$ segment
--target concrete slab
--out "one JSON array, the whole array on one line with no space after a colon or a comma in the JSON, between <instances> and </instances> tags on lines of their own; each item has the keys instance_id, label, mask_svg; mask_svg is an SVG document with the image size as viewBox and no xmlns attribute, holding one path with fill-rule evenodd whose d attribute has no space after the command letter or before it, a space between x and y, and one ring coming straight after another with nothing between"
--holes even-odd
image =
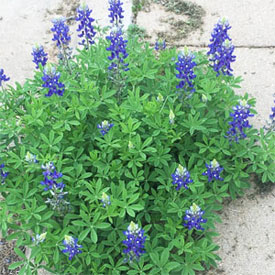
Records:
<instances>
[{"instance_id":1,"label":"concrete slab","mask_svg":"<svg viewBox=\"0 0 275 275\"><path fill-rule=\"evenodd\" d=\"M243 198L232 202L224 208L222 216L223 223L217 225L217 230L221 234L215 241L220 247L217 254L223 259L218 265L218 270L209 271L206 275L214 275L218 274L225 275L269 275L274 274L275 266L275 249L274 245L275 241L275 231L273 230L275 225L275 194L274 191L267 195L261 196L258 194L250 194Z\"/></svg>"},{"instance_id":2,"label":"concrete slab","mask_svg":"<svg viewBox=\"0 0 275 275\"><path fill-rule=\"evenodd\" d=\"M22 83L25 78L32 77L35 66L32 62L32 57L31 55L32 47L35 43L39 43L45 46L45 50L50 53L50 57L53 58L53 48L54 44L51 40L52 36L50 29L52 26L51 20L63 16L69 17L73 16L76 9L82 1L78 0L23 0L1 0L0 17L0 35L1 39L0 48L0 68L3 68L7 76L11 77L11 83L17 82ZM92 15L102 27L109 25L108 10L108 0L87 0L86 2L93 11ZM126 28L130 24L132 15L131 10L131 0L124 0L123 7L125 11L124 24ZM73 24L70 28L72 36L72 46L77 46L77 35L76 31L77 25Z\"/></svg>"},{"instance_id":3,"label":"concrete slab","mask_svg":"<svg viewBox=\"0 0 275 275\"><path fill-rule=\"evenodd\" d=\"M233 40L234 45L239 46L275 46L275 37L274 33L275 25L275 21L273 20L275 12L275 1L271 0L213 0L209 1L201 0L192 0L191 2L201 5L206 12L206 14L204 18L203 33L199 30L194 32L187 38L177 42L175 44L184 45L201 45L208 44L210 36L214 26L220 17L227 17L233 28L229 31L230 35ZM165 12L161 5L156 5L148 12L143 11L138 14L137 19L137 23L141 26L147 29L149 34L155 37L156 31L159 31L159 25L161 25L161 30L165 27L165 23L163 22L174 14ZM166 22L166 31L168 33L172 30Z\"/></svg>"}]
</instances>

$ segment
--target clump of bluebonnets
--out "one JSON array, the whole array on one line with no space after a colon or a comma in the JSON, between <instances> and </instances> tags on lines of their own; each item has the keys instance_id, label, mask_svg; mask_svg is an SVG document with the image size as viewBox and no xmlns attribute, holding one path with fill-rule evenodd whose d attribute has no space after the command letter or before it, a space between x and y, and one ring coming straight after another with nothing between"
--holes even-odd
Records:
<instances>
[{"instance_id":1,"label":"clump of bluebonnets","mask_svg":"<svg viewBox=\"0 0 275 275\"><path fill-rule=\"evenodd\" d=\"M31 54L33 55L33 61L36 65L36 69L38 69L40 64L44 67L46 64L48 59L47 56L48 54L44 52L44 49L42 45L41 45L38 44L33 47L33 50Z\"/></svg>"},{"instance_id":2,"label":"clump of bluebonnets","mask_svg":"<svg viewBox=\"0 0 275 275\"><path fill-rule=\"evenodd\" d=\"M172 184L175 185L176 185L176 190L178 190L182 188L183 187L186 189L188 189L188 184L192 183L194 181L190 178L190 174L189 171L185 168L183 166L179 165L174 174L172 174L172 180L173 178Z\"/></svg>"},{"instance_id":3,"label":"clump of bluebonnets","mask_svg":"<svg viewBox=\"0 0 275 275\"><path fill-rule=\"evenodd\" d=\"M194 67L198 64L194 61L195 57L194 54L185 47L184 51L179 54L178 56L178 60L176 63L176 70L179 72L175 75L180 81L178 85L176 86L178 94L179 92L181 97L182 96L182 92L185 93L190 93L186 95L189 96L191 95L189 94L195 92L194 84L193 80L197 77L194 73Z\"/></svg>"},{"instance_id":4,"label":"clump of bluebonnets","mask_svg":"<svg viewBox=\"0 0 275 275\"><path fill-rule=\"evenodd\" d=\"M156 52L157 51L161 50L165 50L166 48L166 44L165 40L158 40L157 42L156 40L155 47Z\"/></svg>"},{"instance_id":5,"label":"clump of bluebonnets","mask_svg":"<svg viewBox=\"0 0 275 275\"><path fill-rule=\"evenodd\" d=\"M63 96L64 92L64 89L65 85L61 82L59 81L60 77L60 73L56 71L56 68L50 65L46 65L43 71L43 74L42 79L44 83L43 82L42 87L47 88L48 88L48 93L44 95L48 97L49 97L53 95L53 94L57 94L59 96Z\"/></svg>"},{"instance_id":6,"label":"clump of bluebonnets","mask_svg":"<svg viewBox=\"0 0 275 275\"><path fill-rule=\"evenodd\" d=\"M204 229L201 225L202 223L206 223L207 221L207 219L202 218L202 217L205 212L206 211L202 211L199 206L197 206L194 202L193 205L189 208L191 209L186 210L184 218L183 218L185 222L186 223L182 224L190 230L193 228L197 229L198 230L204 230Z\"/></svg>"},{"instance_id":7,"label":"clump of bluebonnets","mask_svg":"<svg viewBox=\"0 0 275 275\"><path fill-rule=\"evenodd\" d=\"M131 222L127 229L128 230L122 233L126 236L126 240L123 240L123 244L127 246L123 251L125 255L125 261L129 261L130 263L136 260L138 261L140 257L144 252L145 254L144 246L146 238L146 236L144 236L144 230L140 228L139 228L138 224L136 224L133 222Z\"/></svg>"},{"instance_id":8,"label":"clump of bluebonnets","mask_svg":"<svg viewBox=\"0 0 275 275\"><path fill-rule=\"evenodd\" d=\"M122 4L124 3L119 0L109 0L109 2L110 6L108 10L110 11L109 17L111 18L110 23L117 26L120 24L122 24L122 19L125 17L121 14L125 11L122 8Z\"/></svg>"},{"instance_id":9,"label":"clump of bluebonnets","mask_svg":"<svg viewBox=\"0 0 275 275\"><path fill-rule=\"evenodd\" d=\"M100 131L103 136L109 132L109 130L115 125L112 123L110 123L106 120L105 119L102 123L97 125L97 128L101 130Z\"/></svg>"},{"instance_id":10,"label":"clump of bluebonnets","mask_svg":"<svg viewBox=\"0 0 275 275\"><path fill-rule=\"evenodd\" d=\"M3 168L6 166L3 164L1 164L0 167L1 182L2 186L5 182L5 180L9 173L8 172L4 172Z\"/></svg>"},{"instance_id":11,"label":"clump of bluebonnets","mask_svg":"<svg viewBox=\"0 0 275 275\"><path fill-rule=\"evenodd\" d=\"M227 136L230 141L235 140L233 141L238 142L240 138L241 139L245 138L247 136L244 131L245 128L251 128L251 126L249 123L248 118L253 116L255 115L250 112L250 107L251 107L247 102L246 100L240 100L238 105L234 106L233 109L234 112L230 113L230 116L234 119L228 123L231 127L227 133L226 138Z\"/></svg>"},{"instance_id":12,"label":"clump of bluebonnets","mask_svg":"<svg viewBox=\"0 0 275 275\"><path fill-rule=\"evenodd\" d=\"M224 169L224 168L220 166L220 165L216 159L212 160L208 166L207 162L205 165L207 169L207 171L201 174L208 176L208 181L209 183L213 181L214 179L217 180L221 181L225 180L220 176L220 174Z\"/></svg>"},{"instance_id":13,"label":"clump of bluebonnets","mask_svg":"<svg viewBox=\"0 0 275 275\"><path fill-rule=\"evenodd\" d=\"M82 253L82 251L78 248L82 248L82 245L77 244L78 240L77 238L74 238L70 236L66 235L65 235L63 243L64 244L66 248L61 251L64 253L69 253L69 260L72 260L73 257L78 254Z\"/></svg>"},{"instance_id":14,"label":"clump of bluebonnets","mask_svg":"<svg viewBox=\"0 0 275 275\"><path fill-rule=\"evenodd\" d=\"M52 162L50 162L45 165L42 165L41 168L46 171L43 172L44 179L45 180L41 181L41 185L45 186L44 190L46 191L55 188L60 189L62 190L65 186L66 185L62 182L57 182L58 179L62 178L62 173L57 172Z\"/></svg>"},{"instance_id":15,"label":"clump of bluebonnets","mask_svg":"<svg viewBox=\"0 0 275 275\"><path fill-rule=\"evenodd\" d=\"M211 35L212 37L210 40L211 43L208 45L209 49L208 53L209 57L210 64L213 68L216 73L217 71L217 77L221 72L223 75L227 75L231 76L233 71L231 67L231 63L235 61L236 57L233 55L234 47L228 34L228 30L232 27L229 24L228 20L224 18L219 20L214 29Z\"/></svg>"},{"instance_id":16,"label":"clump of bluebonnets","mask_svg":"<svg viewBox=\"0 0 275 275\"><path fill-rule=\"evenodd\" d=\"M81 33L77 35L83 40L78 44L85 46L87 49L88 45L90 45L94 44L94 38L96 34L96 32L92 24L95 20L91 17L92 10L90 9L89 8L87 4L82 4L77 10L77 15L76 19L79 23L77 31Z\"/></svg>"},{"instance_id":17,"label":"clump of bluebonnets","mask_svg":"<svg viewBox=\"0 0 275 275\"><path fill-rule=\"evenodd\" d=\"M5 82L10 80L11 79L4 74L4 70L2 69L0 69L0 88L2 86L2 82Z\"/></svg>"}]
</instances>

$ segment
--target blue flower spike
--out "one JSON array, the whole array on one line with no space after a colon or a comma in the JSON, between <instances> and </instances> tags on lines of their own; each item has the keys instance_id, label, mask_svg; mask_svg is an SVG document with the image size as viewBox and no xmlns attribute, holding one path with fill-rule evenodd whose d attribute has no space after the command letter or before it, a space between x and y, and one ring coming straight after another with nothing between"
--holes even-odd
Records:
<instances>
[{"instance_id":1,"label":"blue flower spike","mask_svg":"<svg viewBox=\"0 0 275 275\"><path fill-rule=\"evenodd\" d=\"M2 69L0 69L0 88L2 86L2 82L6 82L10 80L11 79L4 74L4 70Z\"/></svg>"},{"instance_id":2,"label":"blue flower spike","mask_svg":"<svg viewBox=\"0 0 275 275\"><path fill-rule=\"evenodd\" d=\"M44 52L44 49L42 45L36 44L33 48L32 54L33 58L33 60L32 60L36 65L36 69L40 68L39 67L39 64L41 64L43 68L46 64L48 59L47 56L48 54Z\"/></svg>"},{"instance_id":3,"label":"blue flower spike","mask_svg":"<svg viewBox=\"0 0 275 275\"><path fill-rule=\"evenodd\" d=\"M193 93L195 92L194 83L194 78L195 80L196 76L194 73L194 67L198 64L194 61L195 57L194 54L185 47L183 52L181 52L178 56L178 60L176 63L176 70L179 72L175 75L180 81L178 85L176 86L178 94L179 93L189 93L188 97L189 96Z\"/></svg>"},{"instance_id":4,"label":"blue flower spike","mask_svg":"<svg viewBox=\"0 0 275 275\"><path fill-rule=\"evenodd\" d=\"M210 40L211 43L208 45L209 49L208 53L210 63L218 77L221 73L224 75L232 76L232 72L231 63L236 60L236 56L233 55L234 47L229 36L227 32L231 27L227 19L224 18L219 20L214 29L211 35L212 37Z\"/></svg>"},{"instance_id":5,"label":"blue flower spike","mask_svg":"<svg viewBox=\"0 0 275 275\"><path fill-rule=\"evenodd\" d=\"M176 185L176 190L180 190L183 186L186 189L188 189L188 184L192 183L194 181L190 178L190 174L188 170L187 172L187 169L180 165L179 165L174 174L172 174L172 178L173 180L172 184L175 185Z\"/></svg>"},{"instance_id":6,"label":"blue flower spike","mask_svg":"<svg viewBox=\"0 0 275 275\"><path fill-rule=\"evenodd\" d=\"M143 230L136 224L132 221L128 227L127 230L122 233L126 236L126 240L123 240L123 244L127 246L123 251L125 255L125 261L129 261L131 263L135 260L139 260L140 256L144 253L145 253L144 246L146 238L146 236L144 236L144 230Z\"/></svg>"},{"instance_id":7,"label":"blue flower spike","mask_svg":"<svg viewBox=\"0 0 275 275\"><path fill-rule=\"evenodd\" d=\"M79 32L78 36L83 39L82 40L79 44L85 46L87 49L89 45L95 44L94 39L96 33L92 24L95 20L91 17L92 10L90 10L87 4L84 4L77 8L77 15L76 19L79 23L77 31Z\"/></svg>"},{"instance_id":8,"label":"blue flower spike","mask_svg":"<svg viewBox=\"0 0 275 275\"><path fill-rule=\"evenodd\" d=\"M199 206L197 206L194 202L193 205L189 208L191 209L186 210L185 215L183 219L184 220L184 224L183 225L189 229L187 230L190 230L194 228L198 230L204 230L204 229L201 225L202 223L206 223L207 221L207 219L203 219L202 217L205 212L206 211L202 211Z\"/></svg>"},{"instance_id":9,"label":"blue flower spike","mask_svg":"<svg viewBox=\"0 0 275 275\"><path fill-rule=\"evenodd\" d=\"M100 132L103 136L107 134L109 131L114 125L113 123L110 123L106 120L105 119L102 123L97 125L97 128L100 129Z\"/></svg>"},{"instance_id":10,"label":"blue flower spike","mask_svg":"<svg viewBox=\"0 0 275 275\"><path fill-rule=\"evenodd\" d=\"M109 2L110 6L108 10L110 11L109 17L111 18L110 23L116 26L122 24L122 19L125 17L121 14L125 11L122 8L123 2L122 2L119 0L109 0Z\"/></svg>"},{"instance_id":11,"label":"blue flower spike","mask_svg":"<svg viewBox=\"0 0 275 275\"><path fill-rule=\"evenodd\" d=\"M56 46L60 49L66 46L68 46L71 40L71 38L69 32L69 28L67 24L66 26L66 18L64 17L63 17L56 19L52 20L53 25L54 24L53 28L51 28L51 30L53 33L53 37L52 41L56 42Z\"/></svg>"},{"instance_id":12,"label":"blue flower spike","mask_svg":"<svg viewBox=\"0 0 275 275\"><path fill-rule=\"evenodd\" d=\"M64 92L64 89L65 85L61 82L59 81L60 77L60 73L56 71L56 68L48 64L48 65L45 66L43 73L42 79L44 83L43 83L42 87L47 88L48 88L48 93L44 95L47 97L51 97L53 94L57 94L59 96L63 96Z\"/></svg>"},{"instance_id":13,"label":"blue flower spike","mask_svg":"<svg viewBox=\"0 0 275 275\"><path fill-rule=\"evenodd\" d=\"M165 40L158 40L157 42L156 40L155 46L155 50L158 51L165 50L166 48L166 44Z\"/></svg>"},{"instance_id":14,"label":"blue flower spike","mask_svg":"<svg viewBox=\"0 0 275 275\"><path fill-rule=\"evenodd\" d=\"M63 184L63 182L58 183L57 180L63 177L62 173L58 173L55 168L55 167L52 162L50 162L45 165L42 165L41 168L46 171L43 172L44 180L40 182L41 184L41 185L45 186L44 191L50 190L53 189L59 189L62 191L65 186L65 184Z\"/></svg>"},{"instance_id":15,"label":"blue flower spike","mask_svg":"<svg viewBox=\"0 0 275 275\"><path fill-rule=\"evenodd\" d=\"M32 237L32 240L35 245L37 245L45 241L47 233L48 232L45 232L39 235L39 233L38 235L37 233L35 237Z\"/></svg>"},{"instance_id":16,"label":"blue flower spike","mask_svg":"<svg viewBox=\"0 0 275 275\"><path fill-rule=\"evenodd\" d=\"M110 41L110 46L105 49L110 52L111 55L107 58L111 61L112 61L110 66L107 68L110 70L120 70L127 71L129 70L128 66L129 64L125 62L125 60L128 56L128 54L126 50L127 40L124 40L123 35L122 29L120 27L116 27L111 30L111 31L110 35L105 38Z\"/></svg>"},{"instance_id":17,"label":"blue flower spike","mask_svg":"<svg viewBox=\"0 0 275 275\"><path fill-rule=\"evenodd\" d=\"M0 178L1 182L1 185L5 184L5 180L9 174L9 172L4 172L3 169L5 166L6 165L2 164L0 166L0 170L1 180Z\"/></svg>"},{"instance_id":18,"label":"blue flower spike","mask_svg":"<svg viewBox=\"0 0 275 275\"><path fill-rule=\"evenodd\" d=\"M111 203L110 198L110 196L108 196L104 191L102 194L101 201L103 205L103 206L105 209L107 205L108 207Z\"/></svg>"},{"instance_id":19,"label":"blue flower spike","mask_svg":"<svg viewBox=\"0 0 275 275\"><path fill-rule=\"evenodd\" d=\"M74 238L70 236L66 235L65 235L63 243L64 244L66 248L61 251L64 253L69 253L69 260L72 260L73 257L78 254L82 253L82 251L78 249L83 247L82 246L82 245L77 244L78 240L77 238Z\"/></svg>"},{"instance_id":20,"label":"blue flower spike","mask_svg":"<svg viewBox=\"0 0 275 275\"><path fill-rule=\"evenodd\" d=\"M229 115L234 119L228 123L231 127L227 133L226 137L230 140L228 141L233 141L237 142L241 139L243 139L247 136L244 131L245 128L249 128L253 127L249 124L248 118L254 116L254 114L251 114L250 109L251 106L248 104L246 100L240 100L238 105L234 106L233 109L234 112Z\"/></svg>"},{"instance_id":21,"label":"blue flower spike","mask_svg":"<svg viewBox=\"0 0 275 275\"><path fill-rule=\"evenodd\" d=\"M213 180L217 180L221 181L225 180L220 176L220 174L224 168L220 166L220 165L215 159L209 163L211 164L209 165L206 163L205 165L207 169L207 171L201 174L208 176L208 181L209 183L213 181Z\"/></svg>"}]
</instances>

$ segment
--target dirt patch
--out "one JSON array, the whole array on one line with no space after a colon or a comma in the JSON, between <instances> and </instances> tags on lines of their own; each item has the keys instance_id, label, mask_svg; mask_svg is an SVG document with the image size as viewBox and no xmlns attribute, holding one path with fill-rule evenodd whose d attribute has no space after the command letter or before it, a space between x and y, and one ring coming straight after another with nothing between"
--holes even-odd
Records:
<instances>
[{"instance_id":1,"label":"dirt patch","mask_svg":"<svg viewBox=\"0 0 275 275\"><path fill-rule=\"evenodd\" d=\"M22 259L18 257L18 255L14 252L15 242L16 241L6 241L4 238L0 239L0 274L7 275L14 275L19 273L20 267L16 269L12 270L9 270L8 267L10 264L18 261L22 260Z\"/></svg>"},{"instance_id":2,"label":"dirt patch","mask_svg":"<svg viewBox=\"0 0 275 275\"><path fill-rule=\"evenodd\" d=\"M46 16L50 15L50 16L54 15L63 16L67 18L68 19L72 19L74 18L76 14L76 10L80 5L80 0L64 0L59 3L57 8L52 10L47 9L46 12ZM68 23L70 24L74 23L73 22L69 20Z\"/></svg>"},{"instance_id":3,"label":"dirt patch","mask_svg":"<svg viewBox=\"0 0 275 275\"><path fill-rule=\"evenodd\" d=\"M185 38L189 36L193 32L199 30L202 32L203 20L205 13L204 9L199 5L195 3L189 1L177 0L148 0L147 2L143 3L142 7L137 5L141 11L137 13L136 18L137 24L147 29L148 35L153 40L160 39L158 38L165 39L170 45ZM150 24L148 24L148 18L150 18Z\"/></svg>"}]
</instances>

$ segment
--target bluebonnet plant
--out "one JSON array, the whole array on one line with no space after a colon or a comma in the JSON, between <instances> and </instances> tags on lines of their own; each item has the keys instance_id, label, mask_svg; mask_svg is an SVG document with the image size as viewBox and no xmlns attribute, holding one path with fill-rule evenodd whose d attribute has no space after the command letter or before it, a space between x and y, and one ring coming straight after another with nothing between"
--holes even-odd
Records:
<instances>
[{"instance_id":1,"label":"bluebonnet plant","mask_svg":"<svg viewBox=\"0 0 275 275\"><path fill-rule=\"evenodd\" d=\"M69 260L72 260L73 257L78 254L82 253L82 251L78 249L83 247L82 246L82 245L77 244L78 240L77 238L74 238L70 236L66 235L65 235L63 243L64 244L66 248L61 251L64 253L69 253Z\"/></svg>"},{"instance_id":2,"label":"bluebonnet plant","mask_svg":"<svg viewBox=\"0 0 275 275\"><path fill-rule=\"evenodd\" d=\"M11 79L4 74L4 70L2 69L0 69L0 88L2 86L2 82L5 82L10 80Z\"/></svg>"},{"instance_id":3,"label":"bluebonnet plant","mask_svg":"<svg viewBox=\"0 0 275 275\"><path fill-rule=\"evenodd\" d=\"M94 44L94 40L93 39L96 34L96 33L92 24L94 21L94 19L90 16L92 12L92 10L90 10L87 4L82 4L77 10L78 15L77 13L76 21L79 21L79 23L77 31L80 32L79 37L83 39L82 40L79 44L84 46L87 48L89 44Z\"/></svg>"},{"instance_id":4,"label":"bluebonnet plant","mask_svg":"<svg viewBox=\"0 0 275 275\"><path fill-rule=\"evenodd\" d=\"M192 183L194 181L190 178L190 174L188 170L187 172L187 169L180 165L179 165L174 174L172 174L172 178L173 180L172 184L177 185L176 188L177 191L183 187L186 189L188 189L188 184Z\"/></svg>"},{"instance_id":5,"label":"bluebonnet plant","mask_svg":"<svg viewBox=\"0 0 275 275\"><path fill-rule=\"evenodd\" d=\"M29 152L28 151L25 157L25 160L29 163L38 163L38 160L36 159L36 155L34 155Z\"/></svg>"},{"instance_id":6,"label":"bluebonnet plant","mask_svg":"<svg viewBox=\"0 0 275 275\"><path fill-rule=\"evenodd\" d=\"M48 97L49 97L53 95L54 94L56 94L60 96L63 96L64 90L65 85L61 82L59 81L60 75L60 73L56 71L56 68L52 66L48 65L46 65L44 69L42 79L44 83L43 83L42 87L50 89L49 90L47 94L44 95Z\"/></svg>"},{"instance_id":7,"label":"bluebonnet plant","mask_svg":"<svg viewBox=\"0 0 275 275\"><path fill-rule=\"evenodd\" d=\"M203 219L202 216L205 212L206 211L202 211L199 206L197 206L194 202L193 205L189 208L191 209L186 210L185 215L183 219L184 220L184 224L183 225L189 229L187 230L192 230L190 229L194 228L198 230L204 230L204 229L201 225L202 223L206 223L207 221L207 219Z\"/></svg>"},{"instance_id":8,"label":"bluebonnet plant","mask_svg":"<svg viewBox=\"0 0 275 275\"><path fill-rule=\"evenodd\" d=\"M104 208L109 205L111 204L110 197L111 196L107 195L104 191L102 194L101 201L103 205Z\"/></svg>"},{"instance_id":9,"label":"bluebonnet plant","mask_svg":"<svg viewBox=\"0 0 275 275\"><path fill-rule=\"evenodd\" d=\"M208 54L210 58L209 59L213 68L217 73L217 77L221 72L225 75L232 75L231 63L235 61L236 57L233 55L234 47L231 42L231 38L229 37L227 32L231 28L228 21L229 20L223 19L219 20L214 29L211 35L212 37L210 40L211 43L208 45L209 49Z\"/></svg>"},{"instance_id":10,"label":"bluebonnet plant","mask_svg":"<svg viewBox=\"0 0 275 275\"><path fill-rule=\"evenodd\" d=\"M234 112L229 114L233 119L233 121L230 121L229 124L231 127L227 133L226 137L231 141L233 140L237 142L241 139L246 137L246 133L245 135L244 130L246 128L251 128L251 126L249 123L248 119L249 117L253 117L255 115L250 113L250 107L251 107L247 102L246 100L240 100L238 105L234 106L233 109Z\"/></svg>"},{"instance_id":11,"label":"bluebonnet plant","mask_svg":"<svg viewBox=\"0 0 275 275\"><path fill-rule=\"evenodd\" d=\"M110 46L105 49L108 51L110 51L111 55L107 58L112 62L108 69L111 70L115 69L118 70L123 69L121 70L127 71L129 70L128 66L129 64L124 61L127 58L128 54L126 51L126 45L128 41L124 40L122 30L121 28L116 28L116 27L111 31L110 35L105 38L110 41Z\"/></svg>"},{"instance_id":12,"label":"bluebonnet plant","mask_svg":"<svg viewBox=\"0 0 275 275\"><path fill-rule=\"evenodd\" d=\"M112 123L110 123L106 120L105 119L102 123L97 125L97 128L101 130L100 131L103 136L109 132L109 130L115 125Z\"/></svg>"},{"instance_id":13,"label":"bluebonnet plant","mask_svg":"<svg viewBox=\"0 0 275 275\"><path fill-rule=\"evenodd\" d=\"M138 225L133 222L131 222L127 229L128 230L122 233L126 236L126 240L123 240L123 244L127 246L123 251L125 255L125 261L128 261L133 262L133 260L139 260L140 256L144 253L145 253L144 246L146 238L146 236L144 236L144 230L140 229Z\"/></svg>"},{"instance_id":14,"label":"bluebonnet plant","mask_svg":"<svg viewBox=\"0 0 275 275\"><path fill-rule=\"evenodd\" d=\"M111 23L117 26L122 23L122 18L124 18L125 17L121 14L125 11L122 8L122 4L124 3L119 0L109 0L109 2L110 6L108 10L110 11L109 17L111 18L110 23Z\"/></svg>"},{"instance_id":15,"label":"bluebonnet plant","mask_svg":"<svg viewBox=\"0 0 275 275\"><path fill-rule=\"evenodd\" d=\"M38 44L33 47L33 50L31 54L33 55L33 61L36 65L36 69L38 69L40 64L44 67L46 64L48 59L47 56L48 54L44 52L44 49L42 45L38 45Z\"/></svg>"},{"instance_id":16,"label":"bluebonnet plant","mask_svg":"<svg viewBox=\"0 0 275 275\"><path fill-rule=\"evenodd\" d=\"M223 181L223 179L220 175L220 174L224 168L220 166L218 162L217 162L215 158L213 161L212 160L208 166L207 162L205 165L207 169L207 171L201 174L208 176L208 181L209 183L212 182L213 179L221 181Z\"/></svg>"},{"instance_id":17,"label":"bluebonnet plant","mask_svg":"<svg viewBox=\"0 0 275 275\"><path fill-rule=\"evenodd\" d=\"M184 52L179 54L178 56L178 60L176 63L176 70L179 72L175 75L180 81L178 85L176 87L178 90L178 92L182 91L191 93L195 92L194 84L193 80L197 77L194 73L194 67L198 64L194 61L195 55L185 47Z\"/></svg>"},{"instance_id":18,"label":"bluebonnet plant","mask_svg":"<svg viewBox=\"0 0 275 275\"><path fill-rule=\"evenodd\" d=\"M62 173L58 173L55 168L55 167L52 162L47 163L49 164L43 165L42 164L41 168L46 171L43 172L44 179L45 180L41 181L41 185L43 185L45 186L44 190L46 191L54 188L54 187L61 190L65 187L65 183L64 185L63 182L57 183L56 179L57 180L63 177Z\"/></svg>"},{"instance_id":19,"label":"bluebonnet plant","mask_svg":"<svg viewBox=\"0 0 275 275\"><path fill-rule=\"evenodd\" d=\"M4 184L5 182L5 180L9 173L8 172L4 172L3 169L5 166L4 164L1 164L0 167L1 180L1 184Z\"/></svg>"},{"instance_id":20,"label":"bluebonnet plant","mask_svg":"<svg viewBox=\"0 0 275 275\"><path fill-rule=\"evenodd\" d=\"M66 20L66 18L62 17L57 19L52 20L53 25L54 24L53 28L51 28L51 32L52 31L54 35L52 40L55 41L58 48L61 48L68 45L70 43L71 39L69 32L69 28L68 25L65 24Z\"/></svg>"},{"instance_id":21,"label":"bluebonnet plant","mask_svg":"<svg viewBox=\"0 0 275 275\"><path fill-rule=\"evenodd\" d=\"M32 240L36 246L37 245L40 243L44 242L46 238L47 232L45 232L39 235L39 233L38 235L37 233L35 237L32 237Z\"/></svg>"},{"instance_id":22,"label":"bluebonnet plant","mask_svg":"<svg viewBox=\"0 0 275 275\"><path fill-rule=\"evenodd\" d=\"M158 40L157 42L156 40L155 47L156 52L157 51L166 49L166 44L165 40L161 41L163 40Z\"/></svg>"},{"instance_id":23,"label":"bluebonnet plant","mask_svg":"<svg viewBox=\"0 0 275 275\"><path fill-rule=\"evenodd\" d=\"M275 120L275 107L272 107L271 111L272 111L271 115L270 116L271 121L274 122ZM275 101L274 102L275 104Z\"/></svg>"}]
</instances>

